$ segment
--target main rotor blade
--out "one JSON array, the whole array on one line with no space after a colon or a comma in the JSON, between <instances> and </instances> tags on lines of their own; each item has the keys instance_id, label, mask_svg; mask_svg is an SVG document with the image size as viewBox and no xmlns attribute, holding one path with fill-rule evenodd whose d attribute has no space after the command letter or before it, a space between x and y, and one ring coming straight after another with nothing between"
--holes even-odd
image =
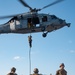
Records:
<instances>
[{"instance_id":1,"label":"main rotor blade","mask_svg":"<svg viewBox=\"0 0 75 75\"><path fill-rule=\"evenodd\" d=\"M41 10L51 6L63 1L65 0L58 0L54 1L54 2L47 5L42 8Z\"/></svg>"},{"instance_id":2,"label":"main rotor blade","mask_svg":"<svg viewBox=\"0 0 75 75\"><path fill-rule=\"evenodd\" d=\"M32 6L31 8L24 0L19 0L20 3L26 7L27 7L31 10L32 10Z\"/></svg>"},{"instance_id":3,"label":"main rotor blade","mask_svg":"<svg viewBox=\"0 0 75 75\"><path fill-rule=\"evenodd\" d=\"M15 17L23 14L24 13L20 14L17 14L5 16L0 16L0 19L5 19Z\"/></svg>"}]
</instances>

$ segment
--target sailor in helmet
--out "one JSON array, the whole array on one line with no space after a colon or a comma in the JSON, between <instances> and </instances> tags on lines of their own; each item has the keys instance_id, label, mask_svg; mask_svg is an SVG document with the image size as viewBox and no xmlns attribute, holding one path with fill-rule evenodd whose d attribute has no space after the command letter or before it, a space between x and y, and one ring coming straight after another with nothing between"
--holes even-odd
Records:
<instances>
[{"instance_id":1,"label":"sailor in helmet","mask_svg":"<svg viewBox=\"0 0 75 75\"><path fill-rule=\"evenodd\" d=\"M16 68L14 67L12 67L10 73L6 74L9 75L18 75L14 72L16 72Z\"/></svg>"},{"instance_id":2,"label":"sailor in helmet","mask_svg":"<svg viewBox=\"0 0 75 75\"><path fill-rule=\"evenodd\" d=\"M65 67L64 63L61 63L59 67L60 67L60 69L56 71L56 75L67 75L67 71L63 68Z\"/></svg>"},{"instance_id":3,"label":"sailor in helmet","mask_svg":"<svg viewBox=\"0 0 75 75\"><path fill-rule=\"evenodd\" d=\"M33 72L35 73L31 74L32 75L41 75L43 74L39 74L39 72L38 68L34 68Z\"/></svg>"}]
</instances>

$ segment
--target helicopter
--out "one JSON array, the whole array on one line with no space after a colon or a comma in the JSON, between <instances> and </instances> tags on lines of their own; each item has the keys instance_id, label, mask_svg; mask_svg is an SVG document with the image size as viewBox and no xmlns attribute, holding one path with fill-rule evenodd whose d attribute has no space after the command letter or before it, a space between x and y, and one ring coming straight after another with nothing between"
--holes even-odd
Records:
<instances>
[{"instance_id":1,"label":"helicopter","mask_svg":"<svg viewBox=\"0 0 75 75\"><path fill-rule=\"evenodd\" d=\"M18 0L22 5L28 8L29 8L30 11L25 13L12 15L6 16L1 16L0 19L11 18L7 23L0 25L0 34L7 33L14 33L25 34L30 33L43 32L42 36L45 37L46 37L48 33L53 31L56 30L57 30L65 26L66 26L70 27L70 23L66 23L66 21L61 19L61 18L56 17L58 16L43 13L37 13L40 11L46 8L56 4L65 0L57 0L47 5L40 9L38 9L34 8L34 9L30 6L23 0Z\"/></svg>"}]
</instances>

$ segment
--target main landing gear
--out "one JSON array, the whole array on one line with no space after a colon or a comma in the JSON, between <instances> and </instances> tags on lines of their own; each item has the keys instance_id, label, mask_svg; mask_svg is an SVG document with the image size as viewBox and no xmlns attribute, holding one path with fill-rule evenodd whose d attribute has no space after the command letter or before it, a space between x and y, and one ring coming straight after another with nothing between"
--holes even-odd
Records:
<instances>
[{"instance_id":1,"label":"main landing gear","mask_svg":"<svg viewBox=\"0 0 75 75\"><path fill-rule=\"evenodd\" d=\"M42 32L43 30L43 32L42 36L45 37L47 36L48 32L49 31L45 32L44 32L46 29L46 27L42 27L41 30Z\"/></svg>"},{"instance_id":2,"label":"main landing gear","mask_svg":"<svg viewBox=\"0 0 75 75\"><path fill-rule=\"evenodd\" d=\"M42 34L42 35L45 39L46 35L47 37L48 31Z\"/></svg>"},{"instance_id":3,"label":"main landing gear","mask_svg":"<svg viewBox=\"0 0 75 75\"><path fill-rule=\"evenodd\" d=\"M47 36L47 33L43 33L42 36L45 37Z\"/></svg>"}]
</instances>

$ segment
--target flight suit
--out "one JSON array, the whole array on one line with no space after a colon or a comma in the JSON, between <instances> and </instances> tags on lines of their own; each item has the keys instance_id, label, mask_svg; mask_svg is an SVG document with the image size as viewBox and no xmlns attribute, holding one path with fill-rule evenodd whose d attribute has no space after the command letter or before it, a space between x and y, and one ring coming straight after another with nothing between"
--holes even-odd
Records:
<instances>
[{"instance_id":1,"label":"flight suit","mask_svg":"<svg viewBox=\"0 0 75 75\"><path fill-rule=\"evenodd\" d=\"M67 75L67 71L64 69L60 70L62 69L58 70L57 69L56 75Z\"/></svg>"},{"instance_id":2,"label":"flight suit","mask_svg":"<svg viewBox=\"0 0 75 75\"><path fill-rule=\"evenodd\" d=\"M30 74L33 75L43 75L41 74L33 73L35 74Z\"/></svg>"},{"instance_id":3,"label":"flight suit","mask_svg":"<svg viewBox=\"0 0 75 75\"><path fill-rule=\"evenodd\" d=\"M34 68L34 71L33 72L35 73L31 74L29 75L43 75L38 73L39 72L38 68Z\"/></svg>"},{"instance_id":4,"label":"flight suit","mask_svg":"<svg viewBox=\"0 0 75 75\"><path fill-rule=\"evenodd\" d=\"M15 73L11 73L11 72L6 75L18 75Z\"/></svg>"}]
</instances>

